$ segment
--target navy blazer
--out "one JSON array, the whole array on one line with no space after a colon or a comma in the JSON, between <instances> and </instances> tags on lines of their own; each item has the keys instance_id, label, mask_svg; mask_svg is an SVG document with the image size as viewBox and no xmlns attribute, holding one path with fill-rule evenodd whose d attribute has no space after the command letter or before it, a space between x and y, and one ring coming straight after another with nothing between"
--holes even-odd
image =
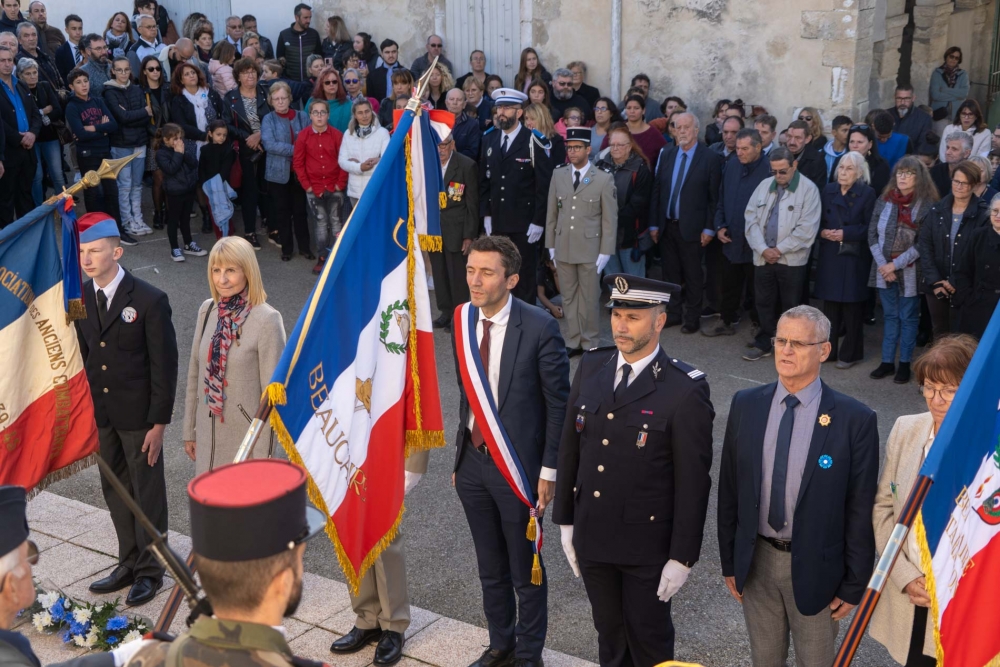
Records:
<instances>
[{"instance_id":1,"label":"navy blazer","mask_svg":"<svg viewBox=\"0 0 1000 667\"><path fill-rule=\"evenodd\" d=\"M499 416L533 488L536 489L541 467L557 468L559 447L569 391L569 364L564 341L555 319L546 312L514 297L503 343L497 399ZM457 470L465 449L464 444L470 410L458 366L457 351L453 332L452 343L460 395L460 407L456 438L456 453L454 469Z\"/></svg>"},{"instance_id":2,"label":"navy blazer","mask_svg":"<svg viewBox=\"0 0 1000 667\"><path fill-rule=\"evenodd\" d=\"M868 245L868 232L877 196L870 186L859 180L855 182L845 196L839 183L829 183L821 191L822 212L821 230L844 230L844 243L853 243L858 249L860 255L840 254L841 243L824 239L817 235L818 256L814 295L817 299L845 303L857 303L868 299L868 281L872 258Z\"/></svg>"},{"instance_id":3,"label":"navy blazer","mask_svg":"<svg viewBox=\"0 0 1000 667\"><path fill-rule=\"evenodd\" d=\"M874 568L875 548L872 514L879 470L879 442L876 413L858 401L823 385L818 414L829 418L828 426L816 423L795 508L791 551L793 592L797 608L804 615L816 615L836 598L858 605ZM735 576L736 589L742 592L751 568L758 528L762 472L763 443L771 402L778 383L739 391L732 400L724 441L720 469L718 511L718 535L723 576ZM832 458L832 465L820 466L821 456Z\"/></svg>"},{"instance_id":4,"label":"navy blazer","mask_svg":"<svg viewBox=\"0 0 1000 667\"><path fill-rule=\"evenodd\" d=\"M681 237L688 242L699 241L702 230L713 229L722 172L723 157L703 144L699 144L687 169L687 175L681 187L678 209ZM664 229L670 199L674 166L679 147L668 145L662 149L657 162L653 193L649 211L649 226ZM662 233L661 238L667 237Z\"/></svg>"}]
</instances>

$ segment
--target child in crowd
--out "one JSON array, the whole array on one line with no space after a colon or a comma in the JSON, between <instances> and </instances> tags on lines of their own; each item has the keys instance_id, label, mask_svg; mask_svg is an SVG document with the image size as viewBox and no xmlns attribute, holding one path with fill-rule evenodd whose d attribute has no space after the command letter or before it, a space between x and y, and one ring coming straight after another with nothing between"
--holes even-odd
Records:
<instances>
[{"instance_id":1,"label":"child in crowd","mask_svg":"<svg viewBox=\"0 0 1000 667\"><path fill-rule=\"evenodd\" d=\"M185 139L183 130L178 124L168 123L158 130L154 142L155 158L158 166L164 175L163 185L167 196L167 234L171 247L171 257L176 263L185 261L184 255L204 256L208 253L193 241L190 229L190 218L195 199L198 182L198 166L197 150L195 142ZM177 237L179 227L184 241L183 252L178 246Z\"/></svg>"},{"instance_id":2,"label":"child in crowd","mask_svg":"<svg viewBox=\"0 0 1000 667\"><path fill-rule=\"evenodd\" d=\"M210 122L207 127L208 143L201 147L198 170L198 187L201 188L215 176L219 175L222 181L232 187L231 178L233 165L236 158L236 154L233 148L233 143L228 136L228 128L225 120L217 119ZM209 210L203 210L203 215L208 215L213 223L212 227L214 231L216 238L231 235L233 229L227 224L232 215L231 210L228 217L219 214L224 212L211 209L211 200L209 200Z\"/></svg>"}]
</instances>

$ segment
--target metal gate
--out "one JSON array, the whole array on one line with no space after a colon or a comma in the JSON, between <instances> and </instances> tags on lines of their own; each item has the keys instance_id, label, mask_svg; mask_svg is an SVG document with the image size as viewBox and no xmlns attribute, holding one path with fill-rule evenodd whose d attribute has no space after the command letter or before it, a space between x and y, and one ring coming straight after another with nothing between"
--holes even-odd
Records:
<instances>
[{"instance_id":1,"label":"metal gate","mask_svg":"<svg viewBox=\"0 0 1000 667\"><path fill-rule=\"evenodd\" d=\"M456 78L469 71L469 56L474 49L485 51L487 61L486 73L499 75L507 86L511 86L518 69L521 48L520 39L520 0L446 0L446 17L447 39L449 58L457 70L454 74Z\"/></svg>"}]
</instances>

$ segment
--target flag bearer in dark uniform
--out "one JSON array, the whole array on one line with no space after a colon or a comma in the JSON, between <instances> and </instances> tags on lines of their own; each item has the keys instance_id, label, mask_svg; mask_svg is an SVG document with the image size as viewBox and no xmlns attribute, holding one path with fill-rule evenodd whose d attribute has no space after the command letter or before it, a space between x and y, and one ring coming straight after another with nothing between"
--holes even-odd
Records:
<instances>
[{"instance_id":1,"label":"flag bearer in dark uniform","mask_svg":"<svg viewBox=\"0 0 1000 667\"><path fill-rule=\"evenodd\" d=\"M126 272L118 263L123 253L117 226L113 218L99 212L82 216L79 221L81 267L90 279L82 288L87 317L75 323L93 399L101 454L159 531L167 533L167 501L162 453L164 427L171 421L177 381L178 353L167 294ZM150 601L162 586L163 568L147 548L150 539L102 476L102 489L119 541L119 564L109 575L90 584L90 592L109 593L131 586L125 602L132 607Z\"/></svg>"},{"instance_id":2,"label":"flag bearer in dark uniform","mask_svg":"<svg viewBox=\"0 0 1000 667\"><path fill-rule=\"evenodd\" d=\"M324 665L293 656L282 631L283 618L293 615L301 599L305 542L323 530L327 519L321 511L306 504L306 475L303 469L284 460L257 459L246 462L226 465L200 475L189 483L192 550L199 579L213 610L213 616L200 616L190 628L171 642L152 639L133 642L128 667L202 667L206 665L233 667L302 667Z\"/></svg>"},{"instance_id":3,"label":"flag bearer in dark uniform","mask_svg":"<svg viewBox=\"0 0 1000 667\"><path fill-rule=\"evenodd\" d=\"M553 521L561 526L563 548L574 572L583 577L598 634L600 664L605 667L649 667L673 659L674 631L670 613L670 599L683 585L700 552L711 482L713 408L705 373L666 354L658 342L666 320L666 304L679 286L619 273L603 279L611 289L611 325L616 347L596 348L582 355L570 393L559 454Z\"/></svg>"},{"instance_id":4,"label":"flag bearer in dark uniform","mask_svg":"<svg viewBox=\"0 0 1000 667\"><path fill-rule=\"evenodd\" d=\"M552 175L553 165L545 147L535 135L521 123L526 95L519 91L508 88L498 88L492 95L497 115L497 132L491 132L483 137L480 164L480 211L484 218L486 233L507 236L514 242L521 256L521 268L514 296L534 306L537 299L537 281L538 245L545 230L549 183Z\"/></svg>"}]
</instances>

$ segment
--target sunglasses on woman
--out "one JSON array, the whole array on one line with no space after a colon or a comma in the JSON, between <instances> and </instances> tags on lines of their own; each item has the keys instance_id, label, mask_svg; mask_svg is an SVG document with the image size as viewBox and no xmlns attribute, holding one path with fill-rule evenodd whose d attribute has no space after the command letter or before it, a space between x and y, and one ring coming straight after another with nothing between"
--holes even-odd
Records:
<instances>
[{"instance_id":1,"label":"sunglasses on woman","mask_svg":"<svg viewBox=\"0 0 1000 667\"><path fill-rule=\"evenodd\" d=\"M155 72L160 72L162 68L158 67L149 67L145 68L146 73Z\"/></svg>"},{"instance_id":2,"label":"sunglasses on woman","mask_svg":"<svg viewBox=\"0 0 1000 667\"><path fill-rule=\"evenodd\" d=\"M355 84L359 83L359 79L345 79L344 82L346 84Z\"/></svg>"}]
</instances>

